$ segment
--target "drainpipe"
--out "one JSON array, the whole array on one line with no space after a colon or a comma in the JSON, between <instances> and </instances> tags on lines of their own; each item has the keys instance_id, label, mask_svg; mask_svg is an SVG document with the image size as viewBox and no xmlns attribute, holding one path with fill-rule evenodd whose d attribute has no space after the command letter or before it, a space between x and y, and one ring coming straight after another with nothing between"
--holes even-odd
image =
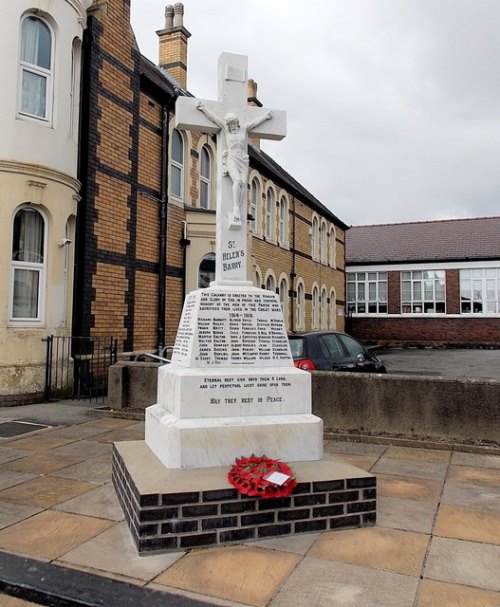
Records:
<instances>
[{"instance_id":1,"label":"drainpipe","mask_svg":"<svg viewBox=\"0 0 500 607\"><path fill-rule=\"evenodd\" d=\"M293 294L295 291L296 267L296 212L295 214L296 206L296 197L295 194L292 198L292 262L290 274L290 280L292 296L291 299L291 304L290 327L292 333L296 332L295 331L295 310Z\"/></svg>"},{"instance_id":2,"label":"drainpipe","mask_svg":"<svg viewBox=\"0 0 500 607\"><path fill-rule=\"evenodd\" d=\"M159 272L158 307L157 348L158 355L162 355L165 346L166 322L166 300L167 238L168 200L168 166L169 132L170 106L167 103L163 108L162 137L162 148L161 152L162 156L161 173L161 198L159 212Z\"/></svg>"}]
</instances>

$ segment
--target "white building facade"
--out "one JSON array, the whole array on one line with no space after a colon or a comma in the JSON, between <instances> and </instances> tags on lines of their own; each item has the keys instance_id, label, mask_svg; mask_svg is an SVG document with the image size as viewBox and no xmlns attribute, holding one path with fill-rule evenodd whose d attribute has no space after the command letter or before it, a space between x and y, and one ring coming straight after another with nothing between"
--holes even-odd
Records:
<instances>
[{"instance_id":1,"label":"white building facade","mask_svg":"<svg viewBox=\"0 0 500 607\"><path fill-rule=\"evenodd\" d=\"M71 324L74 228L80 185L77 179L79 105L82 36L86 20L86 11L93 0L18 0L2 4L0 11L0 38L3 51L0 66L0 80L4 89L0 119L0 301L0 405L15 402L28 402L40 395L44 387L45 337L52 334L70 334Z\"/></svg>"}]
</instances>

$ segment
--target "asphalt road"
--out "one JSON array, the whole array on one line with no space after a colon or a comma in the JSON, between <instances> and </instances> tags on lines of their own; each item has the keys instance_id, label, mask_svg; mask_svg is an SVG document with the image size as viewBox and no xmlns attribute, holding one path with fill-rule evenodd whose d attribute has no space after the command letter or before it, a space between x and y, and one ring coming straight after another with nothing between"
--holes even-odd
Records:
<instances>
[{"instance_id":1,"label":"asphalt road","mask_svg":"<svg viewBox=\"0 0 500 607\"><path fill-rule=\"evenodd\" d=\"M395 349L378 351L387 368L387 373L418 375L440 376L454 378L491 379L500 380L500 349L492 350L470 349Z\"/></svg>"}]
</instances>

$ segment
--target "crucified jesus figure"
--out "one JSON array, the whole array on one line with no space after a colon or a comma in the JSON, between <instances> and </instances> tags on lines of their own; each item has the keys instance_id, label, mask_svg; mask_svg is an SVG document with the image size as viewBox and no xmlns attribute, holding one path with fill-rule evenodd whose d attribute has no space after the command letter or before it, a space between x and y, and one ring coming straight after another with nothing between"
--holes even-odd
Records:
<instances>
[{"instance_id":1,"label":"crucified jesus figure","mask_svg":"<svg viewBox=\"0 0 500 607\"><path fill-rule=\"evenodd\" d=\"M232 181L233 209L233 222L240 225L243 217L245 217L247 180L249 167L248 144L248 132L273 117L271 111L247 123L241 124L237 115L232 112L227 113L222 119L207 107L201 100L196 107L224 132L228 148L223 152L222 175L229 176Z\"/></svg>"}]
</instances>

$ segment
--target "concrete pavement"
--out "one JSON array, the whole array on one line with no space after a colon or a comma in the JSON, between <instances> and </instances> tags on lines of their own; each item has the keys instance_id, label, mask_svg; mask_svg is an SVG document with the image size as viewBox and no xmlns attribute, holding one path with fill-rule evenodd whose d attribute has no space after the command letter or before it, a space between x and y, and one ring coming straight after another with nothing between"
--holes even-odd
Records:
<instances>
[{"instance_id":1,"label":"concrete pavement","mask_svg":"<svg viewBox=\"0 0 500 607\"><path fill-rule=\"evenodd\" d=\"M256 541L239 545L141 557L137 555L111 484L111 451L113 441L143 439L144 422L99 416L80 404L54 403L46 405L1 410L0 433L12 434L0 439L0 551L0 562L27 556L30 566L22 565L23 571L40 568L40 579L53 576L52 588L57 592L59 584L75 588L81 585L116 598L123 605L218 605L269 607L469 607L500 607L500 456L478 453L331 441L324 448L343 461L378 475L378 521L375 527ZM6 426L1 423L22 419L55 425L13 436L17 425ZM12 597L0 594L1 607L23 607L36 595ZM111 600L98 602L90 604L114 605Z\"/></svg>"}]
</instances>

